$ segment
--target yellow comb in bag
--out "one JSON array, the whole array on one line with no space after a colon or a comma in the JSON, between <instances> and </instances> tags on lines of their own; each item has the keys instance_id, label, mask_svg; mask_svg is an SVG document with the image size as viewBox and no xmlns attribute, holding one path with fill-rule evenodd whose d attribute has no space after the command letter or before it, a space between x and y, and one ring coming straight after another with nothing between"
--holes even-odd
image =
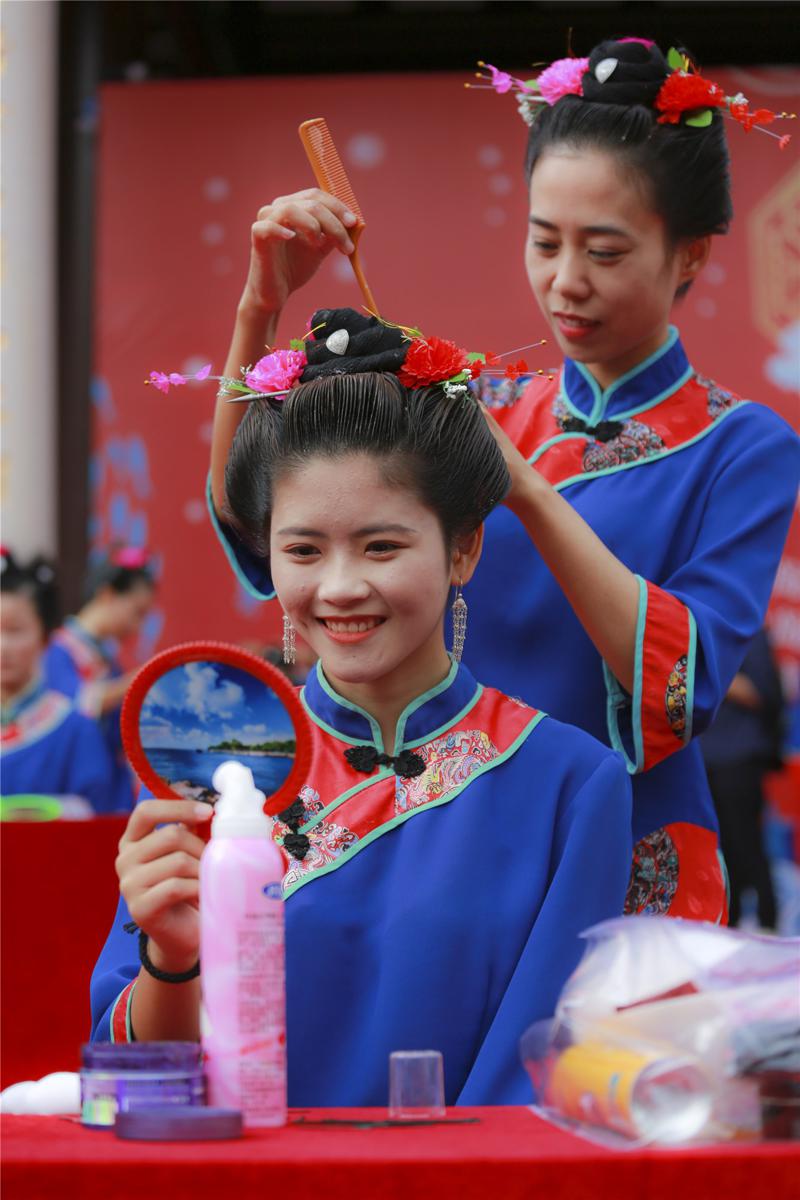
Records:
<instances>
[{"instance_id":1,"label":"yellow comb in bag","mask_svg":"<svg viewBox=\"0 0 800 1200\"><path fill-rule=\"evenodd\" d=\"M319 187L342 201L358 219L358 224L348 232L355 248L349 259L367 308L373 314L378 316L379 312L361 266L358 254L358 243L365 226L361 210L324 117L304 121L299 128L299 134Z\"/></svg>"}]
</instances>

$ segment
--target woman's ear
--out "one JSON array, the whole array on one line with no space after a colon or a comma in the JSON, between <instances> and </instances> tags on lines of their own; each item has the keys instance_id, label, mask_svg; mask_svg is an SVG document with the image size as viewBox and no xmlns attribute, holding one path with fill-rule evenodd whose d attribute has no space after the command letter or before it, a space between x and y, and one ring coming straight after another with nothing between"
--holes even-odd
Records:
<instances>
[{"instance_id":1,"label":"woman's ear","mask_svg":"<svg viewBox=\"0 0 800 1200\"><path fill-rule=\"evenodd\" d=\"M460 584L465 585L470 581L481 556L484 539L484 527L482 523L474 532L458 539L452 556L451 575L451 583L455 585Z\"/></svg>"},{"instance_id":2,"label":"woman's ear","mask_svg":"<svg viewBox=\"0 0 800 1200\"><path fill-rule=\"evenodd\" d=\"M697 277L707 263L711 249L711 236L705 236L685 242L681 248L681 267L678 285L690 282Z\"/></svg>"}]
</instances>

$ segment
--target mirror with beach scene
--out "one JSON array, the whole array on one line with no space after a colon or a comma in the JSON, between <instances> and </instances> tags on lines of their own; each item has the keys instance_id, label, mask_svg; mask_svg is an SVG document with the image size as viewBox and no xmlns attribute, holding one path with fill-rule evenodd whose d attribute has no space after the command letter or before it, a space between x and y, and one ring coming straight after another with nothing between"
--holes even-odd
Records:
<instances>
[{"instance_id":1,"label":"mirror with beach scene","mask_svg":"<svg viewBox=\"0 0 800 1200\"><path fill-rule=\"evenodd\" d=\"M252 654L224 643L192 643L177 646L154 657L136 676L127 695L122 716L123 741L132 767L155 796L216 802L212 779L216 767L232 758L251 768L256 786L269 799L294 798L304 779L310 753L309 721L289 681L276 668Z\"/></svg>"}]
</instances>

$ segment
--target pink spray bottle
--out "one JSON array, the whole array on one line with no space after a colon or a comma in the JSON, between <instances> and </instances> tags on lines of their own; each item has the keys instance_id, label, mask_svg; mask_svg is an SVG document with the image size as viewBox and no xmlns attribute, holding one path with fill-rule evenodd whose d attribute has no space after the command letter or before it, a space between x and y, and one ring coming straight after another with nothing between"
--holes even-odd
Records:
<instances>
[{"instance_id":1,"label":"pink spray bottle","mask_svg":"<svg viewBox=\"0 0 800 1200\"><path fill-rule=\"evenodd\" d=\"M212 825L211 839L202 856L200 866L200 921L202 977L201 1031L210 1105L241 1110L248 1127L285 1125L287 1113L286 1076L284 915L281 885L284 869L283 857L271 837L272 822L263 811L264 795L255 788L251 770L233 759L218 766L212 781L219 796Z\"/></svg>"}]
</instances>

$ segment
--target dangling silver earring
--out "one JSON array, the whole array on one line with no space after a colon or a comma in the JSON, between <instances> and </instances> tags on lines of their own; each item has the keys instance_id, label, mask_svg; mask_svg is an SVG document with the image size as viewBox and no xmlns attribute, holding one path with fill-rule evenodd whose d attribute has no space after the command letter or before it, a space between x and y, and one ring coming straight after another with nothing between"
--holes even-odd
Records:
<instances>
[{"instance_id":1,"label":"dangling silver earring","mask_svg":"<svg viewBox=\"0 0 800 1200\"><path fill-rule=\"evenodd\" d=\"M460 579L452 608L453 638L452 657L455 662L461 662L466 637L468 608L462 594L462 582Z\"/></svg>"},{"instance_id":2,"label":"dangling silver earring","mask_svg":"<svg viewBox=\"0 0 800 1200\"><path fill-rule=\"evenodd\" d=\"M283 660L285 664L292 665L296 663L296 632L289 617L284 612L283 617Z\"/></svg>"}]
</instances>

